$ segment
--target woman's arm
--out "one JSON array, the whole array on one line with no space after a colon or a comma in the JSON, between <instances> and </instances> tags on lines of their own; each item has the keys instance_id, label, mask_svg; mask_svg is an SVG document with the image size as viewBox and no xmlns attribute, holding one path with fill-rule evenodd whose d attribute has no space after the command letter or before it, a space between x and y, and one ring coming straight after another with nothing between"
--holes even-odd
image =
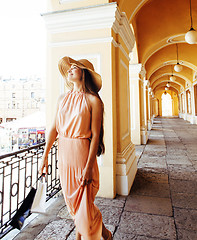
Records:
<instances>
[{"instance_id":1,"label":"woman's arm","mask_svg":"<svg viewBox=\"0 0 197 240\"><path fill-rule=\"evenodd\" d=\"M42 159L42 162L40 166L39 173L42 174L44 170L45 167L46 169L46 175L48 172L48 155L51 148L53 144L56 139L58 134L56 128L56 119L59 107L59 103L63 97L63 95L61 95L58 100L57 108L56 111L55 118L51 127L49 131L48 136L47 138L45 147Z\"/></svg>"},{"instance_id":2,"label":"woman's arm","mask_svg":"<svg viewBox=\"0 0 197 240\"><path fill-rule=\"evenodd\" d=\"M99 98L95 96L91 95L88 95L88 99L90 104L92 116L91 119L91 129L92 135L89 152L88 158L85 169L84 169L82 177L83 185L84 185L91 182L92 178L92 170L96 157L98 149L99 143L100 130L101 126L102 116L102 104Z\"/></svg>"}]
</instances>

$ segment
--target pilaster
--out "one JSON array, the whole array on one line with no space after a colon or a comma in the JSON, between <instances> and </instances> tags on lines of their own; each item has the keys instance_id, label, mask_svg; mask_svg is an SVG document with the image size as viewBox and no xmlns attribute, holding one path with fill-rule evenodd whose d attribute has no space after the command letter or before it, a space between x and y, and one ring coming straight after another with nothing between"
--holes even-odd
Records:
<instances>
[{"instance_id":1,"label":"pilaster","mask_svg":"<svg viewBox=\"0 0 197 240\"><path fill-rule=\"evenodd\" d=\"M147 117L148 115L147 120L147 127L149 131L152 129L151 116L151 105L150 96L151 98L150 93L150 89L148 84L147 87L147 99L148 105L147 103L148 111Z\"/></svg>"},{"instance_id":2,"label":"pilaster","mask_svg":"<svg viewBox=\"0 0 197 240\"><path fill-rule=\"evenodd\" d=\"M131 138L132 142L136 145L141 145L141 141L140 122L140 103L139 86L140 76L139 76L142 66L142 64L130 64L129 67L130 88L130 106L131 126Z\"/></svg>"},{"instance_id":3,"label":"pilaster","mask_svg":"<svg viewBox=\"0 0 197 240\"><path fill-rule=\"evenodd\" d=\"M192 85L191 88L191 100L192 114L191 121L189 121L193 124L195 124L195 98L194 89L194 85Z\"/></svg>"},{"instance_id":4,"label":"pilaster","mask_svg":"<svg viewBox=\"0 0 197 240\"><path fill-rule=\"evenodd\" d=\"M140 89L139 87L140 93L140 124L141 140L141 144L146 144L148 140L147 126L146 113L146 105L145 88L145 76L146 72L144 68L142 67L140 74L141 75L140 82Z\"/></svg>"},{"instance_id":5,"label":"pilaster","mask_svg":"<svg viewBox=\"0 0 197 240\"><path fill-rule=\"evenodd\" d=\"M185 111L184 116L184 120L187 120L187 99L186 92L184 89L183 97L184 97Z\"/></svg>"}]
</instances>

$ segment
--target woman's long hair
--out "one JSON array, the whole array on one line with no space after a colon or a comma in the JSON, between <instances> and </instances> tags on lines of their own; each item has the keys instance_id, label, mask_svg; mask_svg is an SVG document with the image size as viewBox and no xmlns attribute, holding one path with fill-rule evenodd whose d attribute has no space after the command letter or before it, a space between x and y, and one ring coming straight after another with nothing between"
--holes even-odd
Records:
<instances>
[{"instance_id":1,"label":"woman's long hair","mask_svg":"<svg viewBox=\"0 0 197 240\"><path fill-rule=\"evenodd\" d=\"M84 81L83 83L85 87L85 89L84 89L86 93L89 93L97 97L98 97L101 102L102 106L102 116L100 132L99 140L99 144L97 154L97 156L99 156L105 152L105 147L103 139L104 135L104 123L103 119L104 111L104 105L102 100L99 95L97 91L97 88L92 79L91 75L88 70L84 69L82 75L83 81Z\"/></svg>"}]
</instances>

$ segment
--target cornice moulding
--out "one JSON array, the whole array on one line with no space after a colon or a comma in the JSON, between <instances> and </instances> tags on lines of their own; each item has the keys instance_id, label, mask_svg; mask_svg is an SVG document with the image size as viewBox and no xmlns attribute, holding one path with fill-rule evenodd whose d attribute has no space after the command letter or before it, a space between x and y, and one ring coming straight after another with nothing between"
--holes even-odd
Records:
<instances>
[{"instance_id":1,"label":"cornice moulding","mask_svg":"<svg viewBox=\"0 0 197 240\"><path fill-rule=\"evenodd\" d=\"M82 8L68 11L69 10L63 11L55 12L44 14L42 15L45 21L47 30L51 33L57 33L68 32L81 31L85 30L94 29L111 28L116 19L115 18L115 13L117 8L117 4L106 4L108 5L104 5L86 8Z\"/></svg>"},{"instance_id":2,"label":"cornice moulding","mask_svg":"<svg viewBox=\"0 0 197 240\"><path fill-rule=\"evenodd\" d=\"M96 29L112 28L115 33L120 35L130 53L134 46L135 38L130 26L127 18L125 14L120 12L118 8L116 3L106 4L77 9L68 10L48 13L42 15L45 21L46 27L49 33L53 34L87 30Z\"/></svg>"}]
</instances>

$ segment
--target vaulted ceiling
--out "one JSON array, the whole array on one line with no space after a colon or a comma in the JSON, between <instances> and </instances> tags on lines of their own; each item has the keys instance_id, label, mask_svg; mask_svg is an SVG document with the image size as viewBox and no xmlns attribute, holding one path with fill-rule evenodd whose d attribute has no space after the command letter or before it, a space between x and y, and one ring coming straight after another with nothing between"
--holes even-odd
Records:
<instances>
[{"instance_id":1,"label":"vaulted ceiling","mask_svg":"<svg viewBox=\"0 0 197 240\"><path fill-rule=\"evenodd\" d=\"M190 20L190 0L118 0L117 2L121 11L125 12L134 30L139 62L143 64L146 70L146 77L150 82L150 84L154 92L165 87L166 84L169 80L170 75L176 75L176 80L171 85L171 89L177 93L187 85L184 83L192 84L194 72L197 72L197 44L192 45L185 42L185 33L189 30L191 25ZM197 29L197 0L192 0L192 7L193 27ZM179 61L183 67L182 71L178 73L173 70L174 65L177 63L176 43L178 47L178 56Z\"/></svg>"}]
</instances>

